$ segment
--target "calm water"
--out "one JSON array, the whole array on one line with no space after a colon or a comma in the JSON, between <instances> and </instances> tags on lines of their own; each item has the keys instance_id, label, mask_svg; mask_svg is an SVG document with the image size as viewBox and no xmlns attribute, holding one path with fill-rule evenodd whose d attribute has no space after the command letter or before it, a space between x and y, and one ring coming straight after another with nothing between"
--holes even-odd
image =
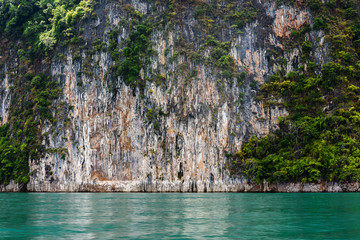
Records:
<instances>
[{"instance_id":1,"label":"calm water","mask_svg":"<svg viewBox=\"0 0 360 240\"><path fill-rule=\"evenodd\" d=\"M0 239L7 239L106 239L159 239L163 238L180 239L194 239L209 238L226 239L230 238L239 239L360 239L360 194L353 193L339 194L230 194L223 193L215 194L102 194L81 193L77 194L34 194L18 193L12 194L2 193L0 197Z\"/></svg>"}]
</instances>

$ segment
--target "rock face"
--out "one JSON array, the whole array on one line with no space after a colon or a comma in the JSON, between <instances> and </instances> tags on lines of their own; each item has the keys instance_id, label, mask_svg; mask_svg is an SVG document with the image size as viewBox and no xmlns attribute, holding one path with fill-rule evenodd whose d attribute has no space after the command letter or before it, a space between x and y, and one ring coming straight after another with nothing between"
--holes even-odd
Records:
<instances>
[{"instance_id":1,"label":"rock face","mask_svg":"<svg viewBox=\"0 0 360 240\"><path fill-rule=\"evenodd\" d=\"M245 140L252 135L263 136L276 127L277 118L287 114L285 109L268 107L256 99L257 90L272 74L282 67L271 53L275 49L286 61L285 72L291 71L301 57L301 47L284 52L284 44L293 29L300 29L303 25L312 23L311 13L300 6L277 6L275 0L253 2L258 10L257 20L249 23L239 32L230 27L222 29L220 41L230 41L230 55L234 58L237 72L246 72L246 76L240 85L235 78L220 81L213 65L195 61L185 54L179 54L179 39L183 38L185 43L198 50L201 44L199 31L193 9L188 5L182 20L173 27L164 26L155 28L150 35L151 48L156 52L151 56L149 67L152 73L166 78L164 85L149 80L150 73L142 71L142 77L146 85L144 92L125 83L121 77L109 80L106 74L113 63L109 52L102 51L91 54L82 49L78 52L80 59L75 57L74 48L62 47L57 50L62 56L51 59L51 76L62 85L62 96L52 104L66 107L65 117L58 113L58 122L54 125L46 124L42 127L43 143L48 149L62 149L62 154L57 151L47 152L42 159L29 160L31 175L26 191L150 191L154 192L259 191L322 191L331 187L315 188L308 186L252 186L239 176L231 176L227 168L229 161L225 154L238 151ZM90 47L94 38L101 39L107 46L109 42L108 32L112 29L119 29L117 36L119 50L123 47L122 43L129 37L128 21L129 16L124 9L124 3L102 2L95 9L97 17L83 22L85 47ZM0 113L2 124L7 122L11 80L9 64L3 67L0 101ZM326 61L326 46L321 32L313 32L307 36L314 46L313 54L320 65ZM159 12L163 6L144 0L133 0L126 3L144 16L156 17L156 8ZM20 189L16 184L1 187L0 191L16 191ZM84 73L90 63L93 74ZM210 56L210 49L204 49L204 57ZM178 72L185 67L192 71ZM340 186L330 185L335 190Z\"/></svg>"}]
</instances>

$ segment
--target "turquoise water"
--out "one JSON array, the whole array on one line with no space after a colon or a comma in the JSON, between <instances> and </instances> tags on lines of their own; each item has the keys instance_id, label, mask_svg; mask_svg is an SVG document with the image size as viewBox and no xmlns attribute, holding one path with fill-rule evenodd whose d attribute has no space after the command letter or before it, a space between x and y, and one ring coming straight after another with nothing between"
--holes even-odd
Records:
<instances>
[{"instance_id":1,"label":"turquoise water","mask_svg":"<svg viewBox=\"0 0 360 240\"><path fill-rule=\"evenodd\" d=\"M207 194L119 194L115 193L103 194L79 193L75 194L3 193L0 197L0 239L7 239L164 239L200 239L204 238L231 239L360 239L360 194L354 193L286 194L253 194L249 193L229 194L225 193Z\"/></svg>"}]
</instances>

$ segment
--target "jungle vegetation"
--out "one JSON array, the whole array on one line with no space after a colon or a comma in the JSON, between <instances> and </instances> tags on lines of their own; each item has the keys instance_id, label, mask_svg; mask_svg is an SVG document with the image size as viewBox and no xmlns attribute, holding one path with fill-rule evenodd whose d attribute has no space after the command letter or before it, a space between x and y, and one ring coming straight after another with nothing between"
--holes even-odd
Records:
<instances>
[{"instance_id":1,"label":"jungle vegetation","mask_svg":"<svg viewBox=\"0 0 360 240\"><path fill-rule=\"evenodd\" d=\"M302 54L301 58L302 64L294 71L287 74L280 72L272 76L267 83L263 85L257 98L271 107L276 105L285 107L290 114L286 117L279 119L279 128L267 136L261 137L252 136L240 151L230 156L233 160L232 173L244 175L248 180L259 182L311 182L328 181L347 182L358 181L360 177L360 63L360 29L359 6L357 1L331 0L325 4L319 0L306 1L306 6L310 9L315 18L314 24L305 26L300 30L293 30L285 51L297 47L301 49ZM315 51L310 41L305 39L305 35L312 31L321 31L325 33L325 39L329 44L329 55L332 60L321 66L315 64L313 55ZM296 4L296 1L281 1L282 4Z\"/></svg>"}]
</instances>

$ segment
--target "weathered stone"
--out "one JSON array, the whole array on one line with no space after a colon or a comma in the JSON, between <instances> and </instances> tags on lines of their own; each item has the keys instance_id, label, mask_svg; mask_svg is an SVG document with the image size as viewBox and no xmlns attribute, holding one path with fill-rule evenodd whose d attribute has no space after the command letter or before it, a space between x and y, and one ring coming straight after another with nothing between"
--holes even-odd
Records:
<instances>
[{"instance_id":1,"label":"weathered stone","mask_svg":"<svg viewBox=\"0 0 360 240\"><path fill-rule=\"evenodd\" d=\"M229 161L226 157L226 153L238 151L245 140L251 135L263 136L276 128L277 118L287 114L286 110L278 107L270 108L254 100L257 90L250 87L250 80L254 80L258 85L262 85L278 66L271 66L267 51L269 47L283 50L282 40L289 37L290 29L299 29L303 24L312 22L311 14L305 10L288 6L276 7L276 0L259 2L266 18L273 22L269 26L257 21L246 25L245 29L232 40L230 55L234 57L238 70L247 72L249 77L243 86L237 86L235 80L222 83L220 88L212 68L202 63L190 63L197 68L196 79L185 84L187 76L181 76L175 81L168 72L173 71L188 60L183 56L179 56L173 64L169 60L174 53L175 39L179 38L176 31L161 29L154 30L151 36L152 47L158 53L151 57L151 70L167 77L166 89L153 83L147 82L143 100L140 92L125 84L121 78L111 80L118 90L116 95L108 89L111 88L105 76L112 63L109 53L101 52L92 56L94 77L84 74L84 65L74 60L70 48L63 51L66 61L58 61L54 58L51 65L51 74L55 79L59 78L63 89L62 96L53 104L58 104L62 101L71 108L68 115L70 122L66 124L60 119L55 127L44 126L41 133L47 133L46 147L52 149L65 148L67 152L64 159L62 154L48 153L41 159L29 162L31 175L27 190L42 192L78 192L83 191L106 192L110 191L127 192L268 192L359 191L359 184L326 185L322 189L319 184L265 184L260 185L246 182L241 177L231 177L227 168ZM100 17L84 27L85 31L92 26L107 31L106 18L111 28L119 27L120 31L118 38L119 44L130 35L120 22L125 13L116 3L101 3L98 12ZM0 87L0 115L2 124L7 122L10 99L9 90L9 74L6 65L2 70L5 76ZM175 27L181 30L189 43L198 44L196 36L195 19L189 15L182 25ZM131 4L138 11L144 14L151 14L149 1L132 0ZM157 112L160 108L165 114L159 118L159 129L145 116L149 108ZM293 70L292 60L301 56L299 48L282 54L288 63L286 71ZM326 50L314 52L315 59L320 64L324 63L326 56ZM17 191L21 188L12 182L9 186L1 186L0 191ZM309 36L315 47L317 38L323 38L323 34L319 31L316 36ZM231 36L231 28L222 30L224 36ZM144 81L147 73L142 70L141 74ZM90 57L82 53L83 59ZM240 99L241 92L245 96ZM169 49L168 56L164 53Z\"/></svg>"}]
</instances>

